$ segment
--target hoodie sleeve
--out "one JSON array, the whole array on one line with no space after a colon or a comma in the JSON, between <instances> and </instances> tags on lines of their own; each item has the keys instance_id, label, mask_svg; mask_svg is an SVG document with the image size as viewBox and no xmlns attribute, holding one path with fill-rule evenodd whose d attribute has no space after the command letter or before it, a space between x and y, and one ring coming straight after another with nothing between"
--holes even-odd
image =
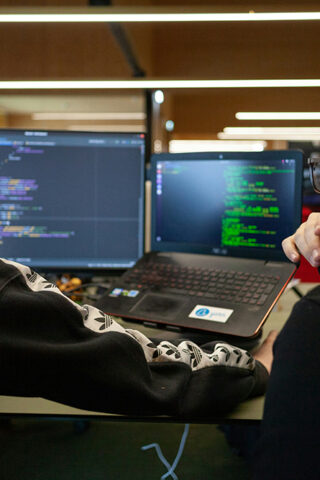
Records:
<instances>
[{"instance_id":1,"label":"hoodie sleeve","mask_svg":"<svg viewBox=\"0 0 320 480\"><path fill-rule=\"evenodd\" d=\"M0 259L0 394L9 395L41 397L83 409L111 413L138 415L165 415L205 417L218 415L228 412L240 402L265 392L268 374L265 368L246 351L223 342L211 342L201 347L190 341L185 340L176 345L166 341L155 343L137 330L125 329L116 320L90 305L78 305L62 294L58 288L24 265Z\"/></svg>"}]
</instances>

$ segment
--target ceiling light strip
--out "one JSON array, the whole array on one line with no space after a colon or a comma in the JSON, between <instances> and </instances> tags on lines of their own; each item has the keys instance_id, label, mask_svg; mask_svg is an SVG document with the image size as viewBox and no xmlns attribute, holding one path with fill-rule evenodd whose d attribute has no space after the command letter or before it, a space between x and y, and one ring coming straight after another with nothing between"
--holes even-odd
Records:
<instances>
[{"instance_id":1,"label":"ceiling light strip","mask_svg":"<svg viewBox=\"0 0 320 480\"><path fill-rule=\"evenodd\" d=\"M271 134L275 133L284 134L320 134L320 127L225 127L223 131L224 133L231 134L245 135L248 134Z\"/></svg>"},{"instance_id":2,"label":"ceiling light strip","mask_svg":"<svg viewBox=\"0 0 320 480\"><path fill-rule=\"evenodd\" d=\"M115 125L94 125L90 124L86 125L80 124L76 124L74 125L70 125L66 127L67 130L78 131L96 131L127 132L145 132L147 127L143 124L137 125L128 124L122 125L113 124Z\"/></svg>"},{"instance_id":3,"label":"ceiling light strip","mask_svg":"<svg viewBox=\"0 0 320 480\"><path fill-rule=\"evenodd\" d=\"M165 89L202 88L263 88L286 87L320 87L320 79L269 79L247 80L152 80L140 80L135 79L131 80L127 80L75 81L0 81L0 90L16 90L25 89L29 90L48 89L154 89L161 88Z\"/></svg>"},{"instance_id":4,"label":"ceiling light strip","mask_svg":"<svg viewBox=\"0 0 320 480\"><path fill-rule=\"evenodd\" d=\"M169 152L174 153L194 152L205 151L263 151L267 145L265 141L225 140L227 141L219 140L171 140L169 143Z\"/></svg>"},{"instance_id":5,"label":"ceiling light strip","mask_svg":"<svg viewBox=\"0 0 320 480\"><path fill-rule=\"evenodd\" d=\"M320 120L320 112L237 112L234 116L239 120Z\"/></svg>"},{"instance_id":6,"label":"ceiling light strip","mask_svg":"<svg viewBox=\"0 0 320 480\"><path fill-rule=\"evenodd\" d=\"M291 140L295 141L300 140L309 141L316 140L320 140L320 127L226 127L223 131L218 133L217 137L222 140L231 139L254 140L252 139L261 140Z\"/></svg>"},{"instance_id":7,"label":"ceiling light strip","mask_svg":"<svg viewBox=\"0 0 320 480\"><path fill-rule=\"evenodd\" d=\"M63 120L67 121L74 120L143 120L146 118L146 114L143 112L37 112L32 114L32 120L40 121L47 120Z\"/></svg>"},{"instance_id":8,"label":"ceiling light strip","mask_svg":"<svg viewBox=\"0 0 320 480\"><path fill-rule=\"evenodd\" d=\"M80 22L84 23L97 22L149 22L239 22L243 21L247 22L256 21L295 21L320 20L320 12L316 11L305 12L255 12L233 13L214 13L210 12L192 13L113 13L16 13L0 13L0 22L4 23L29 22L39 22L43 23L56 22Z\"/></svg>"},{"instance_id":9,"label":"ceiling light strip","mask_svg":"<svg viewBox=\"0 0 320 480\"><path fill-rule=\"evenodd\" d=\"M279 134L276 133L272 134L245 134L241 135L235 134L227 134L220 131L217 135L218 138L222 140L234 140L238 139L245 140L274 140L297 141L320 141L320 134Z\"/></svg>"},{"instance_id":10,"label":"ceiling light strip","mask_svg":"<svg viewBox=\"0 0 320 480\"><path fill-rule=\"evenodd\" d=\"M307 141L320 140L320 127L225 127L223 131L218 133L217 137L222 140L231 139L254 140L286 140L299 141L297 140Z\"/></svg>"}]
</instances>

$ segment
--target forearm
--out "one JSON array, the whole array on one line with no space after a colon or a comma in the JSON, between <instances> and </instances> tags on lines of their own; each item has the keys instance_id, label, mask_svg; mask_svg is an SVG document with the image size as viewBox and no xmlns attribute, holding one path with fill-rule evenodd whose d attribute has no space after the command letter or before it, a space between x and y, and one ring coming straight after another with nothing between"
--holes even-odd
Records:
<instances>
[{"instance_id":1,"label":"forearm","mask_svg":"<svg viewBox=\"0 0 320 480\"><path fill-rule=\"evenodd\" d=\"M126 330L113 319L91 306L80 306L67 299L55 286L48 283L38 275L33 275L29 268L0 261L0 390L2 394L43 397L89 410L140 415L156 415L160 414L175 415L214 416L231 409L238 403L253 395L263 394L268 376L264 367L246 352L221 342L214 342L203 349L191 342L185 341L176 346L166 342L156 344L136 330Z\"/></svg>"}]
</instances>

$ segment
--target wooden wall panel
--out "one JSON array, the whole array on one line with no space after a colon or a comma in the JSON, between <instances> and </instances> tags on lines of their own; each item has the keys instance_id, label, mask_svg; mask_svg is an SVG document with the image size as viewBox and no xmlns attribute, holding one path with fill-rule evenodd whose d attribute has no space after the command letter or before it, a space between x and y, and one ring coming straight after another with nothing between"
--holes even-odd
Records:
<instances>
[{"instance_id":1,"label":"wooden wall panel","mask_svg":"<svg viewBox=\"0 0 320 480\"><path fill-rule=\"evenodd\" d=\"M88 6L88 1L86 0L29 0L1 0L1 6L4 7L61 7L81 7Z\"/></svg>"},{"instance_id":2,"label":"wooden wall panel","mask_svg":"<svg viewBox=\"0 0 320 480\"><path fill-rule=\"evenodd\" d=\"M296 121L276 122L264 121L254 122L237 120L234 115L238 111L320 111L320 89L316 88L264 88L260 89L223 89L186 92L180 91L174 94L172 100L172 115L175 121L174 138L215 138L216 134L227 126L301 126L301 122ZM319 125L319 121L304 121L303 126L314 126Z\"/></svg>"},{"instance_id":3,"label":"wooden wall panel","mask_svg":"<svg viewBox=\"0 0 320 480\"><path fill-rule=\"evenodd\" d=\"M0 79L96 79L129 77L131 72L116 42L106 25L87 24L84 28L82 24L58 24L52 25L27 24L20 26L13 24L9 25L2 25L0 31Z\"/></svg>"},{"instance_id":4,"label":"wooden wall panel","mask_svg":"<svg viewBox=\"0 0 320 480\"><path fill-rule=\"evenodd\" d=\"M320 78L320 63L317 56L320 49L319 22L303 22L214 23L194 24L128 24L124 26L140 64L148 77L192 79L203 78L215 79L294 78ZM0 24L0 80L47 79L87 79L130 78L132 73L116 41L105 24L62 24L42 25ZM164 122L169 115L175 122L174 138L206 138L213 137L226 126L239 126L254 125L249 122L239 122L234 117L235 111L262 110L320 110L320 89L245 89L227 90L209 90L169 91L170 109L161 106L162 115L160 121ZM2 0L1 6L88 6L87 0ZM307 10L310 6L319 10L319 1L308 2L279 0L274 5L279 9L285 10L288 5ZM175 0L175 5L207 5L211 7L219 3L208 0ZM219 4L226 9L245 8L243 0L228 0ZM131 0L113 0L113 6L133 6ZM140 0L139 5L158 5L158 0ZM253 0L249 6L264 8L260 0ZM171 0L161 0L162 5L172 5ZM286 125L282 123L264 122L265 125ZM290 125L302 125L297 123L290 121ZM313 124L304 121L305 126ZM267 9L272 10L270 2Z\"/></svg>"},{"instance_id":5,"label":"wooden wall panel","mask_svg":"<svg viewBox=\"0 0 320 480\"><path fill-rule=\"evenodd\" d=\"M156 25L155 32L154 74L158 76L181 78L231 79L238 78L312 78L320 76L320 63L317 58L320 47L319 22L270 22L240 23L184 24Z\"/></svg>"}]
</instances>

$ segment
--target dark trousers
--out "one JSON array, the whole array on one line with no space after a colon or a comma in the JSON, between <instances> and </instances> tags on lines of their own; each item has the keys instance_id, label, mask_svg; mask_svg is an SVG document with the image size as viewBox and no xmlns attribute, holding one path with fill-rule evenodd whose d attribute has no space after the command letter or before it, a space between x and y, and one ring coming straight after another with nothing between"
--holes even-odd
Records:
<instances>
[{"instance_id":1,"label":"dark trousers","mask_svg":"<svg viewBox=\"0 0 320 480\"><path fill-rule=\"evenodd\" d=\"M261 434L254 457L254 480L284 480L299 479L307 480L320 479L320 286L313 290L296 304L284 328L277 339L274 348L274 362L268 386L263 422L261 428Z\"/></svg>"}]
</instances>

